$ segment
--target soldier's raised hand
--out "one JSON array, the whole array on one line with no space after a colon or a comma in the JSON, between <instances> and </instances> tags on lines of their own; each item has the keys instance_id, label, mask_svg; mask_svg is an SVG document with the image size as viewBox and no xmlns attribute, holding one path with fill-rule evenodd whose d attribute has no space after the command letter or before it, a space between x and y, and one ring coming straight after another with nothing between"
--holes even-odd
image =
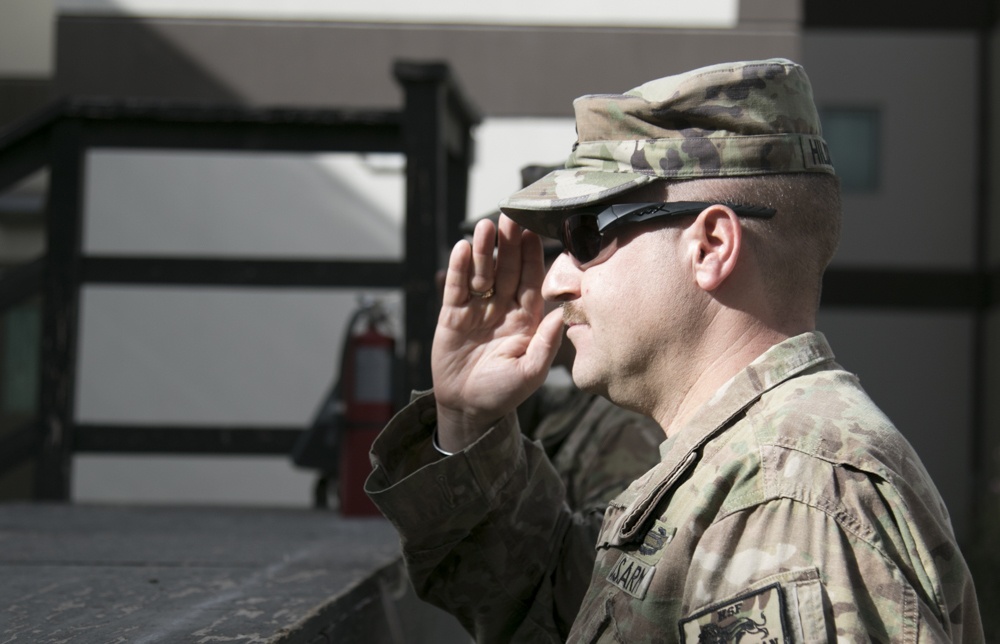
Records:
<instances>
[{"instance_id":1,"label":"soldier's raised hand","mask_svg":"<svg viewBox=\"0 0 1000 644\"><path fill-rule=\"evenodd\" d=\"M438 441L443 450L454 452L465 447L506 414L512 411L542 384L561 340L562 316L558 310L544 317L541 287L545 271L540 238L501 215L498 230L488 218L477 223L472 242L461 241L452 250L444 286L442 305L431 353L432 371L438 414Z\"/></svg>"}]
</instances>

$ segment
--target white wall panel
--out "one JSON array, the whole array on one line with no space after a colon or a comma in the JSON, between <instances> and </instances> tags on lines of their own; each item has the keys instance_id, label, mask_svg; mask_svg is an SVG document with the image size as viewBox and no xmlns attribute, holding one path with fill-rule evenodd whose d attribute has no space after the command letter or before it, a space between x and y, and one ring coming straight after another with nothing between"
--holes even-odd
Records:
<instances>
[{"instance_id":1,"label":"white wall panel","mask_svg":"<svg viewBox=\"0 0 1000 644\"><path fill-rule=\"evenodd\" d=\"M402 173L381 174L366 166L361 155L294 155L102 150L88 154L85 205L85 252L97 254L138 254L366 258L402 258L401 224L405 186Z\"/></svg>"},{"instance_id":2,"label":"white wall panel","mask_svg":"<svg viewBox=\"0 0 1000 644\"><path fill-rule=\"evenodd\" d=\"M76 415L81 422L124 422L307 426L338 370L343 328L357 304L357 293L343 290L243 289L90 286L83 290ZM385 296L386 304L399 313L399 295L371 290L368 294Z\"/></svg>"}]
</instances>

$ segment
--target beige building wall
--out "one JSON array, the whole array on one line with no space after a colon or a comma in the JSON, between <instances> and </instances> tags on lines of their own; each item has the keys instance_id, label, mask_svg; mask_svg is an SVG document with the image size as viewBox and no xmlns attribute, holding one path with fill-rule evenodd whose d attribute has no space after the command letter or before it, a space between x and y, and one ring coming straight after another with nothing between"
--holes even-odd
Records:
<instances>
[{"instance_id":1,"label":"beige building wall","mask_svg":"<svg viewBox=\"0 0 1000 644\"><path fill-rule=\"evenodd\" d=\"M328 21L194 20L151 15L138 19L107 13L63 13L59 19L57 56L58 92L226 100L262 104L356 107L392 107L399 104L400 96L389 71L397 59L445 60L451 65L471 99L485 116L567 116L573 98L588 92L621 91L657 77L716 62L777 56L799 57L799 15L798 2L786 0L739 2L738 22L734 28L700 29L617 25L613 27L545 26L522 25L373 23Z\"/></svg>"}]
</instances>

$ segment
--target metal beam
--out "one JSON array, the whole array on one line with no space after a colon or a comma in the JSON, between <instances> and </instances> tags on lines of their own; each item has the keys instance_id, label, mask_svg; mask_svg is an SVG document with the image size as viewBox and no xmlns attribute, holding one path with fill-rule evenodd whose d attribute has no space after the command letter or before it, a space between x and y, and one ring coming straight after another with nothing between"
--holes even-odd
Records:
<instances>
[{"instance_id":1,"label":"metal beam","mask_svg":"<svg viewBox=\"0 0 1000 644\"><path fill-rule=\"evenodd\" d=\"M126 257L86 256L82 261L81 280L86 283L114 284L185 285L324 288L331 287L400 288L406 268L401 262L369 261L237 259L231 260L202 258Z\"/></svg>"},{"instance_id":2,"label":"metal beam","mask_svg":"<svg viewBox=\"0 0 1000 644\"><path fill-rule=\"evenodd\" d=\"M934 271L903 269L829 269L824 276L822 299L822 306L906 309L962 309L973 310L988 304L992 300L991 285L997 281L988 274L969 271Z\"/></svg>"},{"instance_id":3,"label":"metal beam","mask_svg":"<svg viewBox=\"0 0 1000 644\"><path fill-rule=\"evenodd\" d=\"M197 426L154 426L98 424L80 424L75 427L74 452L107 453L206 454L244 455L253 454L288 455L303 430L296 427L281 428Z\"/></svg>"},{"instance_id":4,"label":"metal beam","mask_svg":"<svg viewBox=\"0 0 1000 644\"><path fill-rule=\"evenodd\" d=\"M429 352L435 327L439 299L434 287L434 276L437 270L444 267L451 244L458 236L458 221L464 216L467 172L471 156L471 144L468 131L479 118L460 97L446 64L399 62L394 67L394 73L404 90L403 132L405 153L407 158L405 251L408 270L404 283L405 292L406 346L403 380L403 391L431 387ZM457 138L456 131L463 127L466 133L464 139Z\"/></svg>"}]
</instances>

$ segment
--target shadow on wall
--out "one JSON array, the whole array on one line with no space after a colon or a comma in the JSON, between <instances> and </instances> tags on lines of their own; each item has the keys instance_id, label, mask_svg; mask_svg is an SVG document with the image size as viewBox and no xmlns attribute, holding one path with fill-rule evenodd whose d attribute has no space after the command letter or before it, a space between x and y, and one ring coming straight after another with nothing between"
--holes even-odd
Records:
<instances>
[{"instance_id":1,"label":"shadow on wall","mask_svg":"<svg viewBox=\"0 0 1000 644\"><path fill-rule=\"evenodd\" d=\"M373 23L341 23L330 21L194 20L63 15L57 26L57 90L61 93L115 96L172 97L203 100L233 100L258 105L334 106L353 108L397 108L402 96L390 73L395 60L447 60L467 96L488 117L564 117L572 114L572 99L589 92L621 91L658 77L716 62L777 56L799 58L799 22L780 8L793 2L760 3L779 10L776 15L761 19L769 26L765 35L759 31L759 23L749 18L734 30L671 29L570 29L562 27L451 26Z\"/></svg>"},{"instance_id":2,"label":"shadow on wall","mask_svg":"<svg viewBox=\"0 0 1000 644\"><path fill-rule=\"evenodd\" d=\"M231 103L240 102L239 94L201 64L187 55L155 29L139 20L109 17L73 17L59 16L57 20L55 86L56 95L104 96L113 97L151 97Z\"/></svg>"}]
</instances>

